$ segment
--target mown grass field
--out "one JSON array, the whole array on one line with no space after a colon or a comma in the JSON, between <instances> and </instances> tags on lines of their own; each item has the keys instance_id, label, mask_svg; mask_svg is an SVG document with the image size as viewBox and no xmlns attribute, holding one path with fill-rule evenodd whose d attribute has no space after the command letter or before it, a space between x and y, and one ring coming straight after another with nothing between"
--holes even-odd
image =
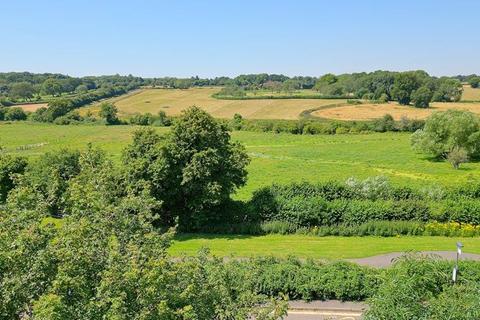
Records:
<instances>
[{"instance_id":1,"label":"mown grass field","mask_svg":"<svg viewBox=\"0 0 480 320\"><path fill-rule=\"evenodd\" d=\"M480 240L476 238L464 238L430 237L426 236L418 237L390 237L386 238L378 237L321 237L298 235L273 235L259 236L237 235L221 235L188 234L177 236L168 252L174 256L189 255L194 255L202 248L209 248L212 254L221 257L231 257L273 256L280 257L295 256L300 258L335 259L361 258L393 252L424 251L451 251L455 250L456 241L461 241L464 245L464 252L473 253L480 253Z\"/></svg>"},{"instance_id":2,"label":"mown grass field","mask_svg":"<svg viewBox=\"0 0 480 320\"><path fill-rule=\"evenodd\" d=\"M244 144L252 160L248 169L249 175L247 185L238 191L235 197L241 199L249 198L255 189L275 183L285 183L305 181L316 182L331 180L343 181L352 176L363 178L371 176L384 175L390 178L394 184L421 186L437 184L453 186L480 178L480 163L466 163L458 170L452 169L449 163L433 161L412 151L409 144L410 134L404 133L383 133L352 135L300 135L246 132L232 132L232 138ZM66 126L32 123L0 124L0 144L10 153L34 157L49 151L63 148L78 149L85 148L88 142L103 149L116 161L120 161L121 151L131 140L131 135L138 127L128 126L73 125ZM167 132L169 128L155 128L160 132Z\"/></svg>"},{"instance_id":3,"label":"mown grass field","mask_svg":"<svg viewBox=\"0 0 480 320\"><path fill-rule=\"evenodd\" d=\"M114 98L112 101L118 108L120 116L126 118L135 113L150 113L155 114L162 110L168 115L173 116L178 115L185 109L193 105L200 107L218 118L232 118L235 113L240 113L243 117L251 119L297 119L302 111L330 104L345 102L345 100L313 99L284 99L244 100L224 100L212 98L211 95L219 91L219 88L193 88L184 90L176 89L146 89L139 92L118 98ZM96 113L99 109L98 104L86 108L82 108L80 112L85 113L89 110Z\"/></svg>"}]
</instances>

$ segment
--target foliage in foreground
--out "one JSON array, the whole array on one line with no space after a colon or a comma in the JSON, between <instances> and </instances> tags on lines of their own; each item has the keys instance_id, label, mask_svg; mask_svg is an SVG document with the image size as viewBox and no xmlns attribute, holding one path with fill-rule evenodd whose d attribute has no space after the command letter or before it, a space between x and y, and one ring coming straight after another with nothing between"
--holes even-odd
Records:
<instances>
[{"instance_id":1,"label":"foliage in foreground","mask_svg":"<svg viewBox=\"0 0 480 320\"><path fill-rule=\"evenodd\" d=\"M394 318L399 320L422 319L428 319L445 320L450 319L471 320L480 318L480 264L476 262L462 262L460 266L461 273L457 284L453 285L451 281L451 275L453 264L438 260L423 259L413 256L402 259L386 272L383 283L369 301L370 308L367 312L365 319L372 320L385 320Z\"/></svg>"},{"instance_id":2,"label":"foliage in foreground","mask_svg":"<svg viewBox=\"0 0 480 320\"><path fill-rule=\"evenodd\" d=\"M44 217L34 212L8 210L0 214L0 319L32 318L37 319L125 319L245 319L249 313L283 312L283 306L274 304L257 309L257 304L266 302L265 298L256 294L242 283L235 281L235 276L219 261L207 261L205 255L173 262L164 251L168 247L172 232L160 233L152 228L151 219L142 197L127 196L117 207L104 208L101 212L79 212L66 218L59 229L42 222Z\"/></svg>"}]
</instances>

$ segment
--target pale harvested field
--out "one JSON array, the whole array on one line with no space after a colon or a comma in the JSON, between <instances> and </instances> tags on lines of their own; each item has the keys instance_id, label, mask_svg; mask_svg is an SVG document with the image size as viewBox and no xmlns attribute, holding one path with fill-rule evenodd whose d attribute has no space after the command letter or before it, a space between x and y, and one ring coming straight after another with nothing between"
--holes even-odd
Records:
<instances>
[{"instance_id":1,"label":"pale harvested field","mask_svg":"<svg viewBox=\"0 0 480 320\"><path fill-rule=\"evenodd\" d=\"M480 88L471 88L471 86L469 85L464 85L463 88L462 100L467 101L472 101L472 100L476 101L480 101Z\"/></svg>"},{"instance_id":2,"label":"pale harvested field","mask_svg":"<svg viewBox=\"0 0 480 320\"><path fill-rule=\"evenodd\" d=\"M193 88L188 90L172 89L146 89L139 93L121 98L117 98L113 102L118 109L120 117L127 117L135 113L150 113L155 114L162 110L171 116L179 115L185 109L193 105L200 107L218 118L232 118L235 113L240 113L243 117L253 119L298 119L300 113L305 110L332 104L345 102L345 100L313 99L275 99L253 100L223 100L212 98L212 94L218 92L219 88ZM98 105L82 109L82 114L89 110L93 112L98 111Z\"/></svg>"},{"instance_id":3,"label":"pale harvested field","mask_svg":"<svg viewBox=\"0 0 480 320\"><path fill-rule=\"evenodd\" d=\"M33 112L42 107L47 107L47 103L40 103L38 104L28 104L16 105L13 107L19 107L23 109L24 111Z\"/></svg>"},{"instance_id":4,"label":"pale harvested field","mask_svg":"<svg viewBox=\"0 0 480 320\"><path fill-rule=\"evenodd\" d=\"M369 120L379 118L386 114L390 114L396 120L398 120L405 116L411 119L425 119L434 112L439 111L445 111L449 109L466 110L479 114L480 114L480 103L432 103L429 108L424 109L411 106L402 106L395 102L389 102L391 103L379 104L344 105L344 106L321 109L313 112L312 115L317 117L341 120Z\"/></svg>"}]
</instances>

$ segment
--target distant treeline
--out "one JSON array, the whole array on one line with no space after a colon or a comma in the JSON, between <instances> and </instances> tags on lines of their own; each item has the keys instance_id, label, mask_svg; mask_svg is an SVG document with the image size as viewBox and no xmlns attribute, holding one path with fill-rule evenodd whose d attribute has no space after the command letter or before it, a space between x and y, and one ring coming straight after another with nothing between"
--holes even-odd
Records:
<instances>
[{"instance_id":1,"label":"distant treeline","mask_svg":"<svg viewBox=\"0 0 480 320\"><path fill-rule=\"evenodd\" d=\"M255 99L316 98L359 98L386 102L393 100L406 105L412 103L417 107L428 107L431 101L447 102L460 100L462 92L462 81L468 81L472 87L477 88L480 83L480 77L474 75L436 78L429 75L424 71L393 72L387 71L376 71L371 73L358 73L337 75L327 74L319 78L304 76L289 77L275 74L257 74L241 75L234 78L222 77L203 79L198 77L184 78L165 77L161 78L146 78L119 75L105 76L71 77L66 75L46 73L38 74L23 72L0 73L0 106L8 107L20 103L30 102L58 104L69 104L61 110L71 110L92 102L122 94L139 87L168 88L186 89L191 87L218 86L224 87L215 97L225 99L250 99L246 92L260 90L273 93L271 95L256 96ZM292 95L296 90L313 89L317 94L305 93ZM274 93L285 93L279 96ZM63 102L55 102L61 98Z\"/></svg>"},{"instance_id":2,"label":"distant treeline","mask_svg":"<svg viewBox=\"0 0 480 320\"><path fill-rule=\"evenodd\" d=\"M405 76L414 83L410 83L411 86L426 85L432 92L449 80L455 80L459 82L468 82L474 87L478 87L480 77L474 74L439 78L430 76L423 70L404 72L378 71L336 75L326 74L320 77L302 76L289 77L281 74L245 74L233 78L227 77L201 78L197 76L188 78L164 77L158 78L143 78L130 75L126 76L115 75L76 77L60 74L46 73L38 74L26 72L16 72L0 73L0 100L9 99L13 101L34 99L39 101L44 95L51 96L58 96L64 94L84 93L90 90L121 86L129 90L142 86L185 89L191 87L214 86L232 86L247 90L292 91L302 89L314 89L324 94L333 96L344 95L353 95L357 97L362 97L366 94L372 94L375 99L379 99L385 93L390 99L395 95L392 91L395 84L395 80L399 81L398 77Z\"/></svg>"},{"instance_id":3,"label":"distant treeline","mask_svg":"<svg viewBox=\"0 0 480 320\"><path fill-rule=\"evenodd\" d=\"M214 97L225 99L233 99L264 98L262 97L272 98L276 92L278 98L293 98L292 93L304 89L313 89L319 95L314 98L356 98L386 102L395 100L404 105L413 103L415 107L428 107L431 101L440 102L446 102L459 101L463 92L462 81L469 81L472 87L478 87L480 80L477 76L433 77L423 70L403 72L377 71L370 73L359 73L335 75L327 74L319 78L305 77L284 78L260 77L260 75L243 76L234 79ZM247 94L254 91L272 92L272 97L264 94L260 97ZM303 93L294 95L295 98L312 98L312 93ZM278 96L279 92L284 94Z\"/></svg>"},{"instance_id":4,"label":"distant treeline","mask_svg":"<svg viewBox=\"0 0 480 320\"><path fill-rule=\"evenodd\" d=\"M112 76L91 76L78 78L60 74L53 74L47 73L41 74L37 74L26 72L12 72L10 73L0 73L0 105L9 106L16 103L33 102L49 102L59 97L72 98L93 93L102 98L109 95L109 92L129 91L144 85L145 80L139 77L114 75Z\"/></svg>"}]
</instances>

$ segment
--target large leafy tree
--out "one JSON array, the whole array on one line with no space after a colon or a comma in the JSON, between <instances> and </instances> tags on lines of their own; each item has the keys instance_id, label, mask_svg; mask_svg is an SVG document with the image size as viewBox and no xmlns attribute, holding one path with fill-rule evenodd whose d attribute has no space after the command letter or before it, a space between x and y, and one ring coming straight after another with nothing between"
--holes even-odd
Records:
<instances>
[{"instance_id":1,"label":"large leafy tree","mask_svg":"<svg viewBox=\"0 0 480 320\"><path fill-rule=\"evenodd\" d=\"M104 119L107 124L115 124L119 122L118 115L118 111L116 107L112 104L108 103L102 103L100 107L100 110L99 115Z\"/></svg>"},{"instance_id":2,"label":"large leafy tree","mask_svg":"<svg viewBox=\"0 0 480 320\"><path fill-rule=\"evenodd\" d=\"M250 162L243 146L230 140L230 136L226 126L219 123L204 111L196 107L192 107L185 111L174 125L171 132L166 138L162 138L152 130L143 130L136 133L133 142L125 151L123 162L127 168L127 174L130 181L146 181L150 184L153 195L163 202L162 213L165 222L171 222L178 215L181 227L194 227L208 219L212 219L212 212L228 201L230 194L245 183L247 174L246 166Z\"/></svg>"},{"instance_id":3,"label":"large leafy tree","mask_svg":"<svg viewBox=\"0 0 480 320\"><path fill-rule=\"evenodd\" d=\"M413 92L411 97L415 107L420 108L425 108L429 107L429 104L432 98L432 94L431 90L427 87L423 86Z\"/></svg>"},{"instance_id":4,"label":"large leafy tree","mask_svg":"<svg viewBox=\"0 0 480 320\"><path fill-rule=\"evenodd\" d=\"M11 88L10 91L10 96L15 98L28 99L32 98L35 92L34 88L32 84L28 82L21 82L17 83L14 83Z\"/></svg>"},{"instance_id":5,"label":"large leafy tree","mask_svg":"<svg viewBox=\"0 0 480 320\"><path fill-rule=\"evenodd\" d=\"M463 90L461 83L457 79L442 78L437 81L435 91L433 97L433 101L442 102L449 102L460 101Z\"/></svg>"},{"instance_id":6,"label":"large leafy tree","mask_svg":"<svg viewBox=\"0 0 480 320\"><path fill-rule=\"evenodd\" d=\"M472 88L478 88L480 84L480 77L476 76L474 76L469 79L469 83Z\"/></svg>"},{"instance_id":7,"label":"large leafy tree","mask_svg":"<svg viewBox=\"0 0 480 320\"><path fill-rule=\"evenodd\" d=\"M424 75L417 72L404 72L396 75L392 89L392 95L400 104L404 105L408 105L412 99L412 95L414 91L418 89L422 85L421 79Z\"/></svg>"},{"instance_id":8,"label":"large leafy tree","mask_svg":"<svg viewBox=\"0 0 480 320\"><path fill-rule=\"evenodd\" d=\"M413 134L411 140L413 148L421 152L429 154L438 157L447 157L449 153L456 149L460 148L465 150L468 156L474 158L480 156L480 121L477 116L470 112L457 110L447 110L449 111L435 113L430 116L426 121L424 128L417 131Z\"/></svg>"},{"instance_id":9,"label":"large leafy tree","mask_svg":"<svg viewBox=\"0 0 480 320\"><path fill-rule=\"evenodd\" d=\"M53 78L49 78L44 81L42 85L42 90L44 94L56 96L54 95L60 95L63 91L63 86L61 81L57 79Z\"/></svg>"}]
</instances>

